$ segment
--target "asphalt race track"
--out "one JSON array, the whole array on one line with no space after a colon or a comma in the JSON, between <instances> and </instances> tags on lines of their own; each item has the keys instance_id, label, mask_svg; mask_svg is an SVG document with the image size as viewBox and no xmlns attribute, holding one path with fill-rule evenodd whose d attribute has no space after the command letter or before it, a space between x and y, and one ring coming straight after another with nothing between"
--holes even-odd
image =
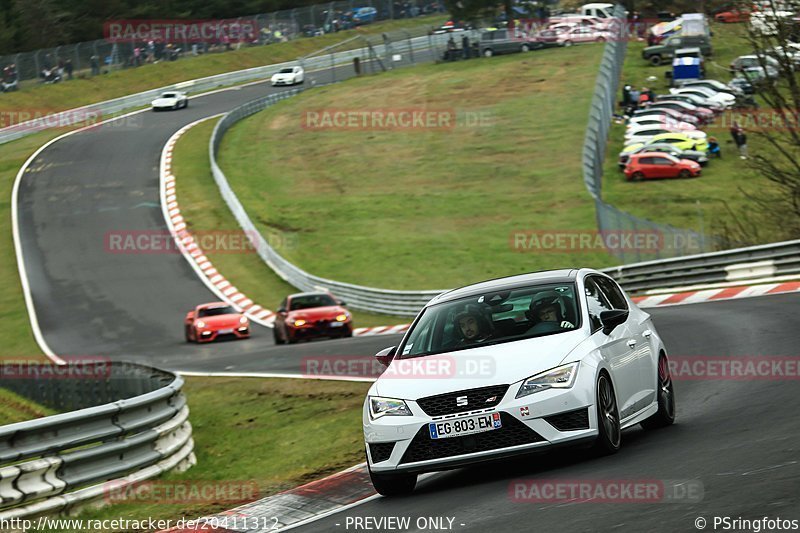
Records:
<instances>
[{"instance_id":1,"label":"asphalt race track","mask_svg":"<svg viewBox=\"0 0 800 533\"><path fill-rule=\"evenodd\" d=\"M20 239L40 328L51 350L62 356L106 356L116 359L126 359L178 370L301 373L298 360L309 355L351 355L356 345L361 352L374 353L394 340L386 337L310 343L291 347L274 347L271 330L254 324L252 339L195 346L183 342L182 317L197 304L219 299L203 285L181 254L148 253L140 254L111 253L106 243L110 232L168 232L160 207L158 165L163 146L174 132L194 120L226 111L245 102L284 88L272 88L268 83L252 85L192 99L186 110L154 113L150 111L66 137L40 153L21 182L19 194ZM341 79L353 69L341 67L336 78ZM274 307L285 295L275 295L273 302L263 302ZM329 81L325 75L316 75L318 84Z\"/></svg>"},{"instance_id":2,"label":"asphalt race track","mask_svg":"<svg viewBox=\"0 0 800 533\"><path fill-rule=\"evenodd\" d=\"M426 531L413 526L419 517L454 517L452 530L476 532L583 531L697 531L695 521L699 516L708 520L707 531L713 531L712 517L777 518L800 520L800 418L797 414L798 379L785 381L740 381L676 380L677 418L676 425L648 433L636 427L624 432L622 450L612 457L594 458L582 450L566 449L437 474L420 482L413 496L395 499L379 498L296 529L305 532L358 531L356 518L411 517L412 528L403 531ZM799 356L800 300L797 295L773 296L653 309L656 325L672 356L697 357L734 356ZM513 481L518 480L682 480L703 486L703 499L697 503L601 503L567 502L537 503L513 501L508 489Z\"/></svg>"},{"instance_id":3,"label":"asphalt race track","mask_svg":"<svg viewBox=\"0 0 800 533\"><path fill-rule=\"evenodd\" d=\"M311 355L364 356L397 342L399 336L376 336L275 347L270 330L254 325L252 340L196 345L183 342L182 316L197 304L216 299L179 254L114 254L106 250L106 234L117 231L167 231L159 203L159 156L168 138L186 123L225 111L274 90L261 83L192 99L188 109L175 112L141 113L131 125L90 129L56 142L38 156L23 179L19 193L21 244L41 331L50 347L59 355L96 355L142 362L171 369L206 372L241 372L302 373L300 360ZM422 480L414 496L398 499L380 498L304 526L304 531L346 531L347 517L453 517L453 530L517 532L551 530L578 531L695 531L696 517L800 518L800 416L796 415L798 381L676 380L678 419L676 426L648 433L635 428L626 432L621 453L597 460L582 451L568 450L438 474ZM800 356L800 296L791 294L651 309L657 326L672 356ZM510 482L517 479L683 480L703 483L703 499L698 503L519 503L509 497ZM284 295L276 294L268 305L275 306Z\"/></svg>"}]
</instances>

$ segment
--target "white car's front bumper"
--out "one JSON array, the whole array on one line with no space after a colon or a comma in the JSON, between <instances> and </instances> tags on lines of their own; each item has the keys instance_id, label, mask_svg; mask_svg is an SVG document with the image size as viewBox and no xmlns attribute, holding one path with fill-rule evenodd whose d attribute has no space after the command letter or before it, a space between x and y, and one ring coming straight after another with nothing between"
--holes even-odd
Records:
<instances>
[{"instance_id":1,"label":"white car's front bumper","mask_svg":"<svg viewBox=\"0 0 800 533\"><path fill-rule=\"evenodd\" d=\"M370 468L376 472L406 471L411 472L437 471L552 446L593 439L598 435L595 409L594 372L581 372L571 389L552 389L515 399L520 383L512 384L496 406L482 410L478 409L454 415L428 416L417 401L406 401L413 416L385 416L375 420L371 420L366 403L363 415L363 426ZM485 412L499 412L503 425L500 429L460 437L432 440L429 435L428 423L444 420L453 420ZM457 394L469 394L471 391L462 391Z\"/></svg>"}]
</instances>

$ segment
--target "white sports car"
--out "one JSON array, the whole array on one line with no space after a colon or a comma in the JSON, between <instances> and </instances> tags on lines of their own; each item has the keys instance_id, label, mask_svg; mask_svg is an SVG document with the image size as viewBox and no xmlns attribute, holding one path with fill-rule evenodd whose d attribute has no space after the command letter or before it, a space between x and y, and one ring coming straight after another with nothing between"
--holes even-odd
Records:
<instances>
[{"instance_id":1,"label":"white sports car","mask_svg":"<svg viewBox=\"0 0 800 533\"><path fill-rule=\"evenodd\" d=\"M700 87L682 87L684 88L670 89L670 93L673 95L686 95L695 96L699 98L703 98L709 101L722 106L727 109L733 107L736 102L736 97L729 93L716 91L708 88Z\"/></svg>"},{"instance_id":2,"label":"white sports car","mask_svg":"<svg viewBox=\"0 0 800 533\"><path fill-rule=\"evenodd\" d=\"M369 390L362 414L368 466L374 488L386 497L413 492L418 473L450 469L468 464L534 451L553 445L591 443L600 454L615 453L621 446L621 430L640 423L649 429L674 423L675 403L666 350L648 314L639 309L609 276L587 268L527 274L484 282L444 293L426 304L398 346L385 349L375 357L388 367Z\"/></svg>"},{"instance_id":3,"label":"white sports car","mask_svg":"<svg viewBox=\"0 0 800 533\"><path fill-rule=\"evenodd\" d=\"M271 86L303 84L304 80L304 69L298 65L293 67L287 67L282 69L271 77Z\"/></svg>"},{"instance_id":4,"label":"white sports car","mask_svg":"<svg viewBox=\"0 0 800 533\"><path fill-rule=\"evenodd\" d=\"M188 98L186 93L178 91L169 91L163 93L156 99L152 102L152 110L156 111L164 109L168 109L173 110L188 107Z\"/></svg>"}]
</instances>

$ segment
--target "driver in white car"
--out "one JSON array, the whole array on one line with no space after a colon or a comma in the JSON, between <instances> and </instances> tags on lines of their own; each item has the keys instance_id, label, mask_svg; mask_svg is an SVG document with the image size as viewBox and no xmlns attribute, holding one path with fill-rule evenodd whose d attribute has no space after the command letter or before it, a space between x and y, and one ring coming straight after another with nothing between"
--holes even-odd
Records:
<instances>
[{"instance_id":1,"label":"driver in white car","mask_svg":"<svg viewBox=\"0 0 800 533\"><path fill-rule=\"evenodd\" d=\"M560 329L574 329L574 324L566 319L563 315L561 297L556 291L549 291L543 294L537 294L531 301L527 315L529 319L534 326L528 330L527 334L534 334L554 332Z\"/></svg>"},{"instance_id":2,"label":"driver in white car","mask_svg":"<svg viewBox=\"0 0 800 533\"><path fill-rule=\"evenodd\" d=\"M463 346L481 343L491 338L492 334L492 329L483 313L475 305L467 305L464 310L459 313L455 316L455 322L461 337L458 345Z\"/></svg>"}]
</instances>

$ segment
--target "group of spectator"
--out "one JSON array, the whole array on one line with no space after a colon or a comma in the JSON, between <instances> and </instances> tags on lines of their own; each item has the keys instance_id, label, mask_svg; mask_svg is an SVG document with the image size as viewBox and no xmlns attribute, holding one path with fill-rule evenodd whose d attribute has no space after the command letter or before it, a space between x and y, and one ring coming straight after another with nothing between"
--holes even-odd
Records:
<instances>
[{"instance_id":1,"label":"group of spectator","mask_svg":"<svg viewBox=\"0 0 800 533\"><path fill-rule=\"evenodd\" d=\"M447 50L444 57L445 61L454 61L460 58L469 59L473 56L473 52L468 35L464 34L461 39L461 48L459 49L453 36L450 36L447 42ZM478 52L474 51L474 56L478 57Z\"/></svg>"},{"instance_id":2,"label":"group of spectator","mask_svg":"<svg viewBox=\"0 0 800 533\"><path fill-rule=\"evenodd\" d=\"M631 117L636 110L647 106L655 100L656 96L655 92L651 89L647 87L643 87L640 91L630 85L624 85L622 93L622 99L621 106L626 116Z\"/></svg>"}]
</instances>

